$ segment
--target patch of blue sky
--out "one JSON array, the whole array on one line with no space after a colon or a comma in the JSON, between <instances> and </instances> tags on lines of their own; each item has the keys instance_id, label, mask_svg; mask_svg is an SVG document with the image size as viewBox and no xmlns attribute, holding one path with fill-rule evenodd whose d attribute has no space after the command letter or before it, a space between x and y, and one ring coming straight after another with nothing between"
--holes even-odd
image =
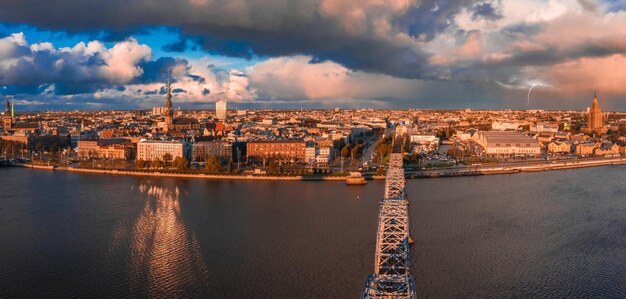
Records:
<instances>
[{"instance_id":1,"label":"patch of blue sky","mask_svg":"<svg viewBox=\"0 0 626 299\"><path fill-rule=\"evenodd\" d=\"M211 53L199 45L195 45L193 39L187 39L187 46L185 50L181 52L173 52L164 50L164 46L180 41L180 32L177 28L159 27L148 29L142 33L132 36L137 39L140 43L144 43L152 47L154 59L162 57L177 57L189 60L199 60L203 59L216 62L216 67L230 69L238 69L242 70L248 67L256 64L264 59L258 58L248 59Z\"/></svg>"},{"instance_id":2,"label":"patch of blue sky","mask_svg":"<svg viewBox=\"0 0 626 299\"><path fill-rule=\"evenodd\" d=\"M626 11L626 0L602 0L607 6L608 12L613 12Z\"/></svg>"},{"instance_id":3,"label":"patch of blue sky","mask_svg":"<svg viewBox=\"0 0 626 299\"><path fill-rule=\"evenodd\" d=\"M211 53L202 48L200 45L194 45L192 39L187 40L188 46L183 52L172 52L164 50L164 46L174 43L180 40L180 32L177 28L165 27L155 27L145 29L140 32L128 35L119 37L120 40L131 37L136 39L140 44L146 44L152 48L154 60L163 57L176 57L191 60L200 60L202 59L214 62L215 66L224 69L237 69L242 70L248 67L256 64L263 60L259 58L247 59ZM81 42L87 43L93 40L109 40L103 43L108 47L112 47L116 42L107 37L108 33L104 31L77 33L62 31L57 31L43 30L36 27L24 24L12 24L0 22L0 38L5 37L11 34L22 32L25 36L26 40L31 44L46 42L52 43L56 48L68 47L72 47Z\"/></svg>"}]
</instances>

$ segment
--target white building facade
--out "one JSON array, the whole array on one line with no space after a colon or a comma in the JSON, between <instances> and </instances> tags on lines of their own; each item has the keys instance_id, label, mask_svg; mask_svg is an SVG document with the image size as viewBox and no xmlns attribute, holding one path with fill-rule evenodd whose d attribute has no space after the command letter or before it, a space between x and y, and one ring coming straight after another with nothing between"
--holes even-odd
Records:
<instances>
[{"instance_id":1,"label":"white building facade","mask_svg":"<svg viewBox=\"0 0 626 299\"><path fill-rule=\"evenodd\" d=\"M163 157L167 154L171 155L171 158L174 159L177 157L182 157L187 158L188 152L187 143L183 141L172 141L150 140L142 140L137 143L137 152L136 159L139 160L151 161L156 159L163 160Z\"/></svg>"},{"instance_id":2,"label":"white building facade","mask_svg":"<svg viewBox=\"0 0 626 299\"><path fill-rule=\"evenodd\" d=\"M474 141L483 147L486 155L541 155L541 146L538 140L519 132L493 131L479 131L472 137Z\"/></svg>"}]
</instances>

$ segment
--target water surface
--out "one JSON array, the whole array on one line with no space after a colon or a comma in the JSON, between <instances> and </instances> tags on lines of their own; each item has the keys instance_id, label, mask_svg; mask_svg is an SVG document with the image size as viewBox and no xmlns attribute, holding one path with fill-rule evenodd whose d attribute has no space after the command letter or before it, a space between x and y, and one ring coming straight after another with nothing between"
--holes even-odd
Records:
<instances>
[{"instance_id":1,"label":"water surface","mask_svg":"<svg viewBox=\"0 0 626 299\"><path fill-rule=\"evenodd\" d=\"M32 297L157 296L161 297L358 298L366 276L373 271L378 202L384 188L382 180L363 186L349 186L336 182L213 181L197 179L154 178L67 173L0 167L0 293L2 297ZM626 297L626 166L604 167L511 175L413 180L408 180L412 233L416 242L411 249L414 276L419 297Z\"/></svg>"}]
</instances>

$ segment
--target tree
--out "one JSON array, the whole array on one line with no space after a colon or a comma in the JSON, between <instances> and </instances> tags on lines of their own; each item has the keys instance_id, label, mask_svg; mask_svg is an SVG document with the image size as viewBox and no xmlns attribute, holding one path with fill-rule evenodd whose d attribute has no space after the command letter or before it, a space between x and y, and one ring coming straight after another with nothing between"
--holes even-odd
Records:
<instances>
[{"instance_id":1,"label":"tree","mask_svg":"<svg viewBox=\"0 0 626 299\"><path fill-rule=\"evenodd\" d=\"M51 151L49 152L56 153L57 153L59 149L59 148L56 144L52 144L49 149Z\"/></svg>"},{"instance_id":2,"label":"tree","mask_svg":"<svg viewBox=\"0 0 626 299\"><path fill-rule=\"evenodd\" d=\"M448 127L445 132L445 139L448 140L449 140L452 135L452 131L450 127Z\"/></svg>"},{"instance_id":3,"label":"tree","mask_svg":"<svg viewBox=\"0 0 626 299\"><path fill-rule=\"evenodd\" d=\"M4 151L6 156L10 155L8 154L13 154L13 150L14 146L12 142L7 142L6 144L5 142Z\"/></svg>"},{"instance_id":4,"label":"tree","mask_svg":"<svg viewBox=\"0 0 626 299\"><path fill-rule=\"evenodd\" d=\"M168 164L168 163L172 162L173 157L172 156L170 153L165 153L163 156L163 160L164 164Z\"/></svg>"},{"instance_id":5,"label":"tree","mask_svg":"<svg viewBox=\"0 0 626 299\"><path fill-rule=\"evenodd\" d=\"M36 144L35 149L40 152L43 152L44 148L44 144L40 142Z\"/></svg>"},{"instance_id":6,"label":"tree","mask_svg":"<svg viewBox=\"0 0 626 299\"><path fill-rule=\"evenodd\" d=\"M189 166L189 163L186 158L182 157L176 157L173 161L173 166L178 170L185 171L183 170L188 170Z\"/></svg>"},{"instance_id":7,"label":"tree","mask_svg":"<svg viewBox=\"0 0 626 299\"><path fill-rule=\"evenodd\" d=\"M159 159L158 158L154 160L151 163L151 168L154 168L159 169L163 167L163 162Z\"/></svg>"},{"instance_id":8,"label":"tree","mask_svg":"<svg viewBox=\"0 0 626 299\"><path fill-rule=\"evenodd\" d=\"M209 173L217 173L221 172L221 164L219 158L216 156L212 156L208 158L206 163L205 168Z\"/></svg>"},{"instance_id":9,"label":"tree","mask_svg":"<svg viewBox=\"0 0 626 299\"><path fill-rule=\"evenodd\" d=\"M40 142L35 145L35 151L38 152L39 152L39 159L42 160L43 160L43 158L44 144ZM13 145L11 149L13 156L15 152L15 146Z\"/></svg>"},{"instance_id":10,"label":"tree","mask_svg":"<svg viewBox=\"0 0 626 299\"><path fill-rule=\"evenodd\" d=\"M346 157L350 155L351 151L351 144L347 144L349 145L345 145L341 150L341 155L342 157Z\"/></svg>"},{"instance_id":11,"label":"tree","mask_svg":"<svg viewBox=\"0 0 626 299\"><path fill-rule=\"evenodd\" d=\"M138 169L147 168L145 167L149 166L149 163L147 161L143 160L136 160L135 163L135 167Z\"/></svg>"},{"instance_id":12,"label":"tree","mask_svg":"<svg viewBox=\"0 0 626 299\"><path fill-rule=\"evenodd\" d=\"M405 134L403 138L403 143L404 149L403 147L404 152L410 152L412 148L410 138L411 137L407 134Z\"/></svg>"},{"instance_id":13,"label":"tree","mask_svg":"<svg viewBox=\"0 0 626 299\"><path fill-rule=\"evenodd\" d=\"M274 159L270 159L268 163L268 173L270 174L274 174L278 173L278 164L276 160Z\"/></svg>"},{"instance_id":14,"label":"tree","mask_svg":"<svg viewBox=\"0 0 626 299\"><path fill-rule=\"evenodd\" d=\"M341 149L346 145L344 140L345 139L341 138L337 140L334 140L333 142L333 146L336 150L340 150Z\"/></svg>"},{"instance_id":15,"label":"tree","mask_svg":"<svg viewBox=\"0 0 626 299\"><path fill-rule=\"evenodd\" d=\"M234 163L232 159L228 162L227 168L228 166L227 171L230 175L231 174L234 172Z\"/></svg>"},{"instance_id":16,"label":"tree","mask_svg":"<svg viewBox=\"0 0 626 299\"><path fill-rule=\"evenodd\" d=\"M350 152L353 165L355 162L356 164L356 157L361 154L362 154L364 147L364 145L362 144L358 144L352 148Z\"/></svg>"},{"instance_id":17,"label":"tree","mask_svg":"<svg viewBox=\"0 0 626 299\"><path fill-rule=\"evenodd\" d=\"M385 156L389 153L389 146L384 138L382 138L375 144L374 151L376 155L377 156L381 158Z\"/></svg>"}]
</instances>

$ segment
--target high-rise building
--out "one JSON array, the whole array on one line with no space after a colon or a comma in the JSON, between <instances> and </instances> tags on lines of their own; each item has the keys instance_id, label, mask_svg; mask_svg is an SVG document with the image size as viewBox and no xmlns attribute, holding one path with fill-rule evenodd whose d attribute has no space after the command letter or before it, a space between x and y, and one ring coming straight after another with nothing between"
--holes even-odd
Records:
<instances>
[{"instance_id":1,"label":"high-rise building","mask_svg":"<svg viewBox=\"0 0 626 299\"><path fill-rule=\"evenodd\" d=\"M221 100L216 102L216 118L223 121L226 120L227 106L227 102Z\"/></svg>"},{"instance_id":2,"label":"high-rise building","mask_svg":"<svg viewBox=\"0 0 626 299\"><path fill-rule=\"evenodd\" d=\"M591 106L588 113L587 118L588 123L587 125L590 131L594 131L595 132L601 131L602 127L603 127L602 118L602 112L598 102L597 96L595 95Z\"/></svg>"}]
</instances>

